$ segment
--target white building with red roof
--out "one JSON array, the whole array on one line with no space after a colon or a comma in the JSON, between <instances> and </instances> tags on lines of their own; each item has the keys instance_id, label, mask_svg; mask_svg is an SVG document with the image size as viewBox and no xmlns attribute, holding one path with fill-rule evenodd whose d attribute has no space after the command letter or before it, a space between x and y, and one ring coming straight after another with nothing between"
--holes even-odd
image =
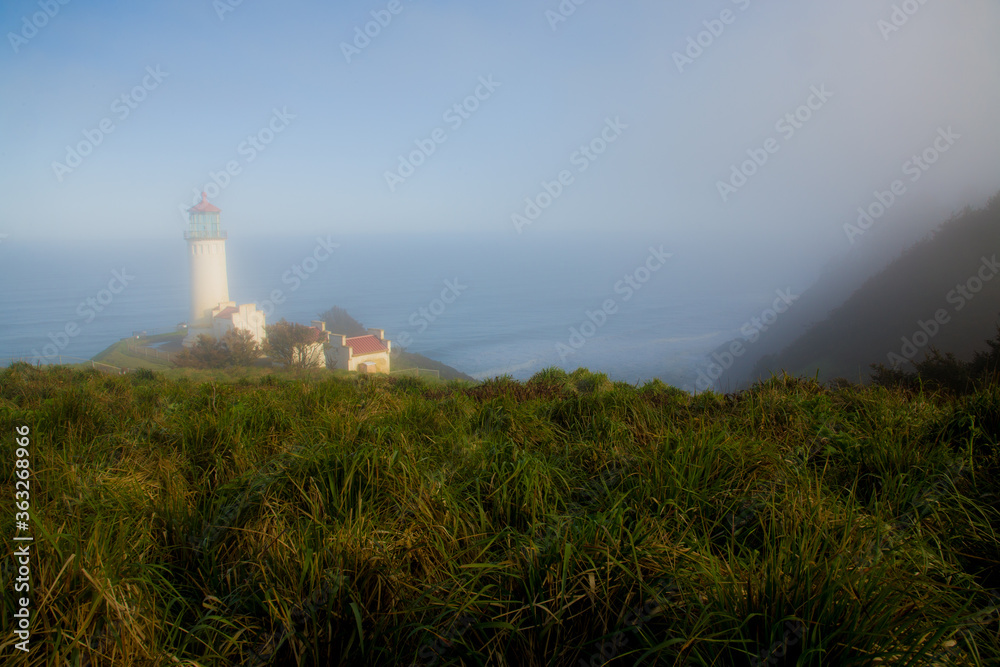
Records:
<instances>
[{"instance_id":1,"label":"white building with red roof","mask_svg":"<svg viewBox=\"0 0 1000 667\"><path fill-rule=\"evenodd\" d=\"M384 339L384 329L368 329L369 334L355 337L349 337L335 334L330 337L330 346L326 349L327 367L333 369L344 369L349 371L389 373L390 369L391 341Z\"/></svg>"},{"instance_id":2,"label":"white building with red roof","mask_svg":"<svg viewBox=\"0 0 1000 667\"><path fill-rule=\"evenodd\" d=\"M212 311L213 321L213 334L215 338L221 340L228 331L235 330L244 330L250 332L256 342L262 345L266 339L265 322L264 312L256 310L256 304L244 304L237 306L234 301L222 302Z\"/></svg>"}]
</instances>

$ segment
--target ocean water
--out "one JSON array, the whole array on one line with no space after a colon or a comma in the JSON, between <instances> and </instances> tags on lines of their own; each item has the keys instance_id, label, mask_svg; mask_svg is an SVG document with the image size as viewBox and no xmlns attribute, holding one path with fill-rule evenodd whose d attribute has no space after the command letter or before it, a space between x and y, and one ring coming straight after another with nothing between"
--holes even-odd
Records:
<instances>
[{"instance_id":1,"label":"ocean water","mask_svg":"<svg viewBox=\"0 0 1000 667\"><path fill-rule=\"evenodd\" d=\"M231 231L227 247L230 298L240 303L255 302L268 313L268 323L282 318L307 324L330 306L342 306L367 327L383 328L395 345L408 338L408 349L448 364L478 379L504 374L523 380L546 366L600 370L616 380L641 382L656 378L677 386L690 385L712 349L737 336L740 325L772 301L774 289L786 287L780 274L741 280L739 266L725 272L707 251L688 244L614 235L570 237L536 235L532 238L453 235L336 235L241 239ZM136 331L166 332L187 318L189 286L185 240L66 243L17 242L11 237L0 248L0 358L23 357L49 362L58 354L87 358ZM332 242L338 245L325 261L316 261L316 248ZM444 291L452 304L440 299Z\"/></svg>"}]
</instances>

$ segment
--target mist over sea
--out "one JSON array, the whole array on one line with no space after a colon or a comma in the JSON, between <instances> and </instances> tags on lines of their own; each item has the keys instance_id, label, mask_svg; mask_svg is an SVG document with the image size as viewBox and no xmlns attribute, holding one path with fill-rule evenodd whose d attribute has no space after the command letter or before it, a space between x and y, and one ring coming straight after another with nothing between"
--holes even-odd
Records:
<instances>
[{"instance_id":1,"label":"mist over sea","mask_svg":"<svg viewBox=\"0 0 1000 667\"><path fill-rule=\"evenodd\" d=\"M279 319L307 323L333 305L341 306L367 327L383 328L396 345L406 333L410 351L431 357L479 379L504 374L523 380L545 367L588 368L630 383L657 378L677 386L691 384L712 348L739 335L740 326L771 303L776 289L804 290L820 270L807 263L757 261L749 272L751 249L699 247L667 235L566 237L553 235L331 235L284 238L243 238L231 228L227 249L230 298L239 303L254 302L267 311L269 324ZM188 318L189 286L186 246L182 238L175 240L61 243L10 240L0 246L0 308L0 357L48 357L56 348L61 355L88 358L135 331L166 332ZM76 336L64 336L68 324L79 328ZM610 313L601 311L609 299L615 301ZM339 244L323 261L330 243ZM452 303L440 301L443 291Z\"/></svg>"}]
</instances>

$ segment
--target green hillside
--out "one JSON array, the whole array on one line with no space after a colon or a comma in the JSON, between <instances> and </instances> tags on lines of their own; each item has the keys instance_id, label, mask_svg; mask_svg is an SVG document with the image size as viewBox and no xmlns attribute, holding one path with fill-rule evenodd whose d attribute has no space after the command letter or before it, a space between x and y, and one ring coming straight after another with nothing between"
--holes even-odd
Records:
<instances>
[{"instance_id":1,"label":"green hillside","mask_svg":"<svg viewBox=\"0 0 1000 667\"><path fill-rule=\"evenodd\" d=\"M780 352L758 362L750 378L768 377L772 371L812 377L818 372L820 381L843 377L853 381L870 376L870 364L879 363L911 369L910 361L922 361L932 346L966 360L984 347L982 342L994 336L1000 311L1000 195L994 196L983 209L967 210L942 225L935 233L906 251L903 255L862 285L845 302Z\"/></svg>"},{"instance_id":2,"label":"green hillside","mask_svg":"<svg viewBox=\"0 0 1000 667\"><path fill-rule=\"evenodd\" d=\"M454 368L420 354L408 352L404 349L394 349L391 356L391 367L393 372L414 369L437 371L441 380L460 380L470 382L477 382L474 378Z\"/></svg>"},{"instance_id":3,"label":"green hillside","mask_svg":"<svg viewBox=\"0 0 1000 667\"><path fill-rule=\"evenodd\" d=\"M587 372L543 371L524 384L501 378L473 386L396 377L326 374L197 382L143 370L122 376L16 364L0 372L0 426L10 444L0 483L11 505L0 522L5 535L30 537L30 639L28 654L15 649L15 559L0 568L2 591L0 660L18 665L599 665L995 665L1000 659L997 619L1000 551L1000 388L993 386L959 397L902 388L844 386L834 389L785 376L736 395L686 394L655 381L638 388ZM23 476L31 483L28 528L16 526L13 499Z\"/></svg>"},{"instance_id":4,"label":"green hillside","mask_svg":"<svg viewBox=\"0 0 1000 667\"><path fill-rule=\"evenodd\" d=\"M141 340L138 350L129 349L128 341L118 341L92 357L93 361L124 369L145 369L162 372L168 377L176 379L187 378L203 381L218 379L223 381L236 379L261 377L276 373L281 377L288 374L263 359L254 367L234 367L201 371L177 368L167 360L153 356L152 351L144 351L143 346L159 342L175 343L168 350L178 350L185 333L180 332L147 337ZM422 355L409 352L404 349L394 348L391 357L391 367L393 372L417 369L421 371L433 371L437 373L437 378L444 381L456 380L475 382L474 378L452 367Z\"/></svg>"}]
</instances>

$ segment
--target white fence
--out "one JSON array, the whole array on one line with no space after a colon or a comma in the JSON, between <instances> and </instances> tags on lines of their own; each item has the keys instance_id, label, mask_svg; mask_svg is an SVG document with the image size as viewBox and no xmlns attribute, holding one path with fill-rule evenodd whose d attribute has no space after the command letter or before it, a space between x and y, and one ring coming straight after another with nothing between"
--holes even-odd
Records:
<instances>
[{"instance_id":1,"label":"white fence","mask_svg":"<svg viewBox=\"0 0 1000 667\"><path fill-rule=\"evenodd\" d=\"M146 358L166 361L171 362L173 358L173 354L157 349L142 346L135 342L135 339L123 339L128 341L126 346L129 353L135 356L141 356Z\"/></svg>"}]
</instances>

